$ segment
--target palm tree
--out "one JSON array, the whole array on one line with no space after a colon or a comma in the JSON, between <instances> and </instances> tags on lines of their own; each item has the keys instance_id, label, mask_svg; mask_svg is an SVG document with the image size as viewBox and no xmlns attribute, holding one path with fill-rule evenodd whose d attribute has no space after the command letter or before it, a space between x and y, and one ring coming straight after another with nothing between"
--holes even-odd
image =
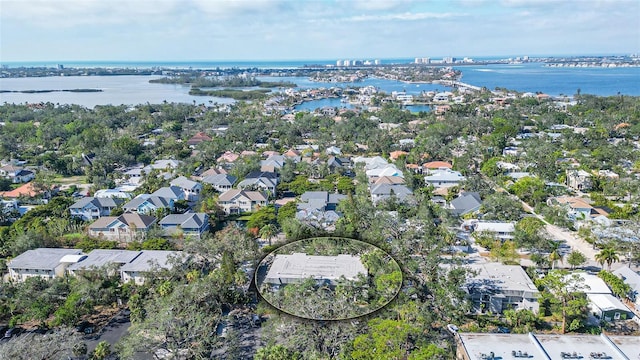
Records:
<instances>
[{"instance_id":1,"label":"palm tree","mask_svg":"<svg viewBox=\"0 0 640 360\"><path fill-rule=\"evenodd\" d=\"M272 246L271 240L277 233L277 227L273 224L267 224L262 227L259 231L259 236L268 240L270 246L271 244Z\"/></svg>"},{"instance_id":2,"label":"palm tree","mask_svg":"<svg viewBox=\"0 0 640 360\"><path fill-rule=\"evenodd\" d=\"M606 263L608 267L609 271L610 270L612 263L620 261L619 255L613 247L609 246L609 247L603 249L597 254L595 256L596 261L602 266Z\"/></svg>"},{"instance_id":3,"label":"palm tree","mask_svg":"<svg viewBox=\"0 0 640 360\"><path fill-rule=\"evenodd\" d=\"M549 261L551 262L552 268L553 269L555 269L555 265L558 260L561 263L563 263L563 258L558 249L554 249L549 255Z\"/></svg>"}]
</instances>

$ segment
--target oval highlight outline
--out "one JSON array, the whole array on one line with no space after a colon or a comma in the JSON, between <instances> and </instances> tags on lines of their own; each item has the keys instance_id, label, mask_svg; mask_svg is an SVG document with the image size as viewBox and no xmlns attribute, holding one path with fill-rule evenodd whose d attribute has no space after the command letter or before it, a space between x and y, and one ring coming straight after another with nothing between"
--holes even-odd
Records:
<instances>
[{"instance_id":1,"label":"oval highlight outline","mask_svg":"<svg viewBox=\"0 0 640 360\"><path fill-rule=\"evenodd\" d=\"M257 292L263 300L276 309L286 314L299 318L307 320L324 321L338 321L349 320L369 315L382 309L394 300L398 295L402 287L404 280L404 274L400 265L389 253L375 245L364 241L350 238L326 236L324 237L316 237L303 239L284 244L268 254L258 263L254 276ZM290 310L289 307L278 306L273 299L269 299L263 292L263 285L268 286L265 283L268 273L271 270L273 263L265 263L265 261L271 261L275 260L276 255L294 255L289 253L277 254L288 248L294 248L306 242L329 241L343 242L343 245L350 244L349 248L353 251L353 243L363 248L368 248L372 254L378 253L385 257L383 260L389 259L390 261L380 261L381 266L387 266L391 263L394 268L387 279L381 280L381 285L386 281L390 281L398 285L390 291L387 291L387 296L383 298L383 302L376 304L369 309L359 313L341 317L314 317L301 313L297 313ZM297 286L303 283L293 282L277 286L277 291L283 291L288 285L291 289L291 285ZM316 290L328 288L331 290L331 285L322 284L312 288ZM314 257L323 257L332 255L301 254L309 258ZM367 282L376 280L369 278L369 274L367 269ZM370 254L368 260L375 261L375 257ZM293 262L301 263L299 258L293 259L292 257ZM326 282L327 279L317 278L313 280L322 280ZM378 295L378 290L374 288L374 293ZM309 284L307 284L306 291L309 292ZM341 283L333 290L336 292ZM336 256L350 254L341 253ZM379 273L377 279L381 279ZM263 266L268 268L263 270ZM310 278L306 278L308 282Z\"/></svg>"}]
</instances>

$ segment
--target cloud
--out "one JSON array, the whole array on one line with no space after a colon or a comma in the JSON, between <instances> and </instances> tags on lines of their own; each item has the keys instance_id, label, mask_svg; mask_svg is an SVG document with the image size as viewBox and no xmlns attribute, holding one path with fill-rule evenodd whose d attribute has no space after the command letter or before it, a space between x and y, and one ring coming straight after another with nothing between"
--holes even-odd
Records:
<instances>
[{"instance_id":1,"label":"cloud","mask_svg":"<svg viewBox=\"0 0 640 360\"><path fill-rule=\"evenodd\" d=\"M467 14L447 13L432 13L428 12L416 13L405 12L405 13L388 14L380 15L359 15L346 18L343 20L355 22L380 21L411 21L431 19L445 19L450 18L467 16Z\"/></svg>"}]
</instances>

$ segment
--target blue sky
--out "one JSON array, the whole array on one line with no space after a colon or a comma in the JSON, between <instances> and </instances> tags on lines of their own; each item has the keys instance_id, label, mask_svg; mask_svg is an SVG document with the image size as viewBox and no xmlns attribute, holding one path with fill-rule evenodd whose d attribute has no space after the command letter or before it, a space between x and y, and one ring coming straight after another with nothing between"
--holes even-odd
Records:
<instances>
[{"instance_id":1,"label":"blue sky","mask_svg":"<svg viewBox=\"0 0 640 360\"><path fill-rule=\"evenodd\" d=\"M0 0L0 62L69 60L92 61L275 60L407 58L452 56L463 57L530 55L620 54L640 53L640 0L387 0L317 0L313 1L295 0Z\"/></svg>"}]
</instances>

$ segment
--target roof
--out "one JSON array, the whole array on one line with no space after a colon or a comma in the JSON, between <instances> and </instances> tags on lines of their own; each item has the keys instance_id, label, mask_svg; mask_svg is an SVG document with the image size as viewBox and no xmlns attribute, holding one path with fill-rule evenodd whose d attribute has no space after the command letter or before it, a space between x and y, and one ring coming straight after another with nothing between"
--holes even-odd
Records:
<instances>
[{"instance_id":1,"label":"roof","mask_svg":"<svg viewBox=\"0 0 640 360\"><path fill-rule=\"evenodd\" d=\"M142 194L123 205L123 209L132 209L137 208L141 205L146 202L151 204L157 208L166 208L170 207L170 199L163 197L157 196L153 196L146 194Z\"/></svg>"},{"instance_id":2,"label":"roof","mask_svg":"<svg viewBox=\"0 0 640 360\"><path fill-rule=\"evenodd\" d=\"M239 196L245 197L252 201L267 201L267 197L263 193L256 191L247 191L239 189L231 189L219 195L219 201L230 201Z\"/></svg>"},{"instance_id":3,"label":"roof","mask_svg":"<svg viewBox=\"0 0 640 360\"><path fill-rule=\"evenodd\" d=\"M401 199L405 198L408 195L412 194L411 190L406 186L402 184L386 184L378 184L371 187L370 191L372 195L388 195L390 196L393 191L394 195Z\"/></svg>"},{"instance_id":4,"label":"roof","mask_svg":"<svg viewBox=\"0 0 640 360\"><path fill-rule=\"evenodd\" d=\"M65 255L82 255L82 249L43 248L36 248L38 249L29 250L19 255L10 261L7 266L10 268L31 269L40 269L51 270L58 266Z\"/></svg>"},{"instance_id":5,"label":"roof","mask_svg":"<svg viewBox=\"0 0 640 360\"><path fill-rule=\"evenodd\" d=\"M449 169L439 169L434 171L429 175L424 177L426 182L432 181L434 182L441 181L461 181L466 179L461 173L457 171L453 171Z\"/></svg>"},{"instance_id":6,"label":"roof","mask_svg":"<svg viewBox=\"0 0 640 360\"><path fill-rule=\"evenodd\" d=\"M202 227L208 220L208 215L204 213L186 213L182 214L172 214L167 216L160 220L159 225L163 226L167 226L178 225L184 229L198 229Z\"/></svg>"},{"instance_id":7,"label":"roof","mask_svg":"<svg viewBox=\"0 0 640 360\"><path fill-rule=\"evenodd\" d=\"M640 336L608 336L604 334L599 335L569 334L558 335L552 334L512 334L490 333L458 333L460 344L469 356L469 360L484 360L482 354L486 356L493 352L495 359L514 359L513 352L526 353L529 360L538 360L563 359L562 352L574 353L582 359L589 359L591 353L599 353L611 360L625 360L637 357L640 344Z\"/></svg>"},{"instance_id":8,"label":"roof","mask_svg":"<svg viewBox=\"0 0 640 360\"><path fill-rule=\"evenodd\" d=\"M504 265L500 263L479 263L466 266L478 274L471 277L467 279L466 287L471 288L476 288L481 287L503 291L524 291L533 294L539 294L538 289L520 265Z\"/></svg>"},{"instance_id":9,"label":"roof","mask_svg":"<svg viewBox=\"0 0 640 360\"><path fill-rule=\"evenodd\" d=\"M576 209L591 209L592 207L591 205L584 200L580 198L576 197L563 196L559 196L554 199L560 204L568 204L571 208Z\"/></svg>"},{"instance_id":10,"label":"roof","mask_svg":"<svg viewBox=\"0 0 640 360\"><path fill-rule=\"evenodd\" d=\"M279 282L277 279L281 278L296 279L304 279L308 278L336 280L343 276L347 279L356 279L359 274L367 275L367 271L361 261L359 256L355 256L346 254L342 254L335 256L324 256L308 255L304 253L296 253L289 255L276 255L274 260L268 271L265 281L268 283Z\"/></svg>"},{"instance_id":11,"label":"roof","mask_svg":"<svg viewBox=\"0 0 640 360\"><path fill-rule=\"evenodd\" d=\"M187 189L191 190L196 188L201 187L201 184L197 182L191 180L183 176L181 176L173 180L169 183L173 186L176 186L183 189Z\"/></svg>"},{"instance_id":12,"label":"roof","mask_svg":"<svg viewBox=\"0 0 640 360\"><path fill-rule=\"evenodd\" d=\"M375 178L374 184L404 184L405 182L404 178L403 178L399 176L381 176L376 179Z\"/></svg>"},{"instance_id":13,"label":"roof","mask_svg":"<svg viewBox=\"0 0 640 360\"><path fill-rule=\"evenodd\" d=\"M478 192L464 192L459 196L451 201L450 204L452 208L452 213L460 215L476 210L482 205L482 201Z\"/></svg>"},{"instance_id":14,"label":"roof","mask_svg":"<svg viewBox=\"0 0 640 360\"><path fill-rule=\"evenodd\" d=\"M611 291L604 281L599 277L597 275L589 274L585 272L573 272L577 275L583 279L585 287L582 291L587 294L611 294Z\"/></svg>"},{"instance_id":15,"label":"roof","mask_svg":"<svg viewBox=\"0 0 640 360\"><path fill-rule=\"evenodd\" d=\"M231 186L237 181L237 177L227 174L217 174L215 175L210 175L202 178L202 182L207 183L213 185L217 185L219 186L224 185Z\"/></svg>"},{"instance_id":16,"label":"roof","mask_svg":"<svg viewBox=\"0 0 640 360\"><path fill-rule=\"evenodd\" d=\"M425 163L422 165L424 168L433 169L447 168L450 169L452 168L452 164L448 163L450 162L438 161L431 161L433 162L429 162Z\"/></svg>"},{"instance_id":17,"label":"roof","mask_svg":"<svg viewBox=\"0 0 640 360\"><path fill-rule=\"evenodd\" d=\"M171 265L168 260L173 257L180 258L183 254L179 251L146 250L145 250L144 250L130 262L123 265L120 269L124 272L140 272L149 271L153 268L153 264L157 264L161 268L170 269Z\"/></svg>"},{"instance_id":18,"label":"roof","mask_svg":"<svg viewBox=\"0 0 640 360\"><path fill-rule=\"evenodd\" d=\"M129 263L139 255L140 251L121 250L101 249L96 249L87 254L83 260L69 266L68 270L72 271L84 269L88 269L93 267L98 268L112 263L123 264Z\"/></svg>"},{"instance_id":19,"label":"roof","mask_svg":"<svg viewBox=\"0 0 640 360\"><path fill-rule=\"evenodd\" d=\"M33 182L29 182L13 190L4 192L0 192L0 197L13 198L17 198L23 196L31 197L36 196L39 192L34 188Z\"/></svg>"},{"instance_id":20,"label":"roof","mask_svg":"<svg viewBox=\"0 0 640 360\"><path fill-rule=\"evenodd\" d=\"M171 199L177 199L181 197L185 197L183 192L179 187L175 186L172 186L168 187L163 187L157 190L150 195L163 197Z\"/></svg>"},{"instance_id":21,"label":"roof","mask_svg":"<svg viewBox=\"0 0 640 360\"><path fill-rule=\"evenodd\" d=\"M109 197L102 197L98 198L94 197L86 197L77 201L77 202L70 206L70 209L81 209L88 205L88 204L92 204L96 207L101 208L110 208L117 207L118 203L122 203L122 200L116 199Z\"/></svg>"},{"instance_id":22,"label":"roof","mask_svg":"<svg viewBox=\"0 0 640 360\"><path fill-rule=\"evenodd\" d=\"M480 221L475 224L474 231L480 232L485 231L501 233L510 233L515 231L515 222L498 222Z\"/></svg>"},{"instance_id":23,"label":"roof","mask_svg":"<svg viewBox=\"0 0 640 360\"><path fill-rule=\"evenodd\" d=\"M632 270L627 266L623 266L612 272L619 277L635 291L637 295L640 295L640 275Z\"/></svg>"},{"instance_id":24,"label":"roof","mask_svg":"<svg viewBox=\"0 0 640 360\"><path fill-rule=\"evenodd\" d=\"M95 229L108 228L114 225L115 222L119 222L129 227L133 225L138 229L146 229L156 221L156 218L152 216L142 215L135 213L125 213L117 217L110 216L104 217L99 218L93 223L88 227L91 229Z\"/></svg>"},{"instance_id":25,"label":"roof","mask_svg":"<svg viewBox=\"0 0 640 360\"><path fill-rule=\"evenodd\" d=\"M610 294L586 294L589 301L601 310L604 311L621 310L625 311L630 312L629 308L625 305L618 299L614 296Z\"/></svg>"},{"instance_id":26,"label":"roof","mask_svg":"<svg viewBox=\"0 0 640 360\"><path fill-rule=\"evenodd\" d=\"M205 171L201 174L199 175L202 177L212 176L222 174L227 174L227 172L225 169L221 168L209 168L209 169Z\"/></svg>"}]
</instances>

